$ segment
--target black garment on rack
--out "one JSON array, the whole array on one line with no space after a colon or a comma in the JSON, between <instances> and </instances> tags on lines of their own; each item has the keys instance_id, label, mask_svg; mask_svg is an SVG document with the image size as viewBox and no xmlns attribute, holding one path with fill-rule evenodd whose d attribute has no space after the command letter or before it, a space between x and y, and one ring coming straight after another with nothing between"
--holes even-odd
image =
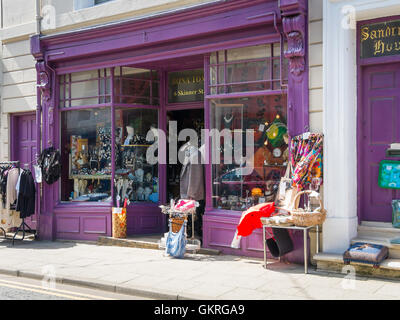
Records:
<instances>
[{"instance_id":1,"label":"black garment on rack","mask_svg":"<svg viewBox=\"0 0 400 320\"><path fill-rule=\"evenodd\" d=\"M8 175L6 174L9 167L5 168L1 168L0 175L0 191L2 198L2 203L4 209L6 206L6 202L7 184L7 179Z\"/></svg>"},{"instance_id":2,"label":"black garment on rack","mask_svg":"<svg viewBox=\"0 0 400 320\"><path fill-rule=\"evenodd\" d=\"M60 151L53 147L49 147L42 151L38 160L38 164L42 170L42 174L44 181L48 184L52 184L60 178L61 172L61 156Z\"/></svg>"},{"instance_id":3,"label":"black garment on rack","mask_svg":"<svg viewBox=\"0 0 400 320\"><path fill-rule=\"evenodd\" d=\"M20 211L20 218L25 218L30 216L35 213L35 199L36 189L34 180L32 174L30 170L24 170L21 175L20 180L19 190L17 202L17 206L16 211Z\"/></svg>"}]
</instances>

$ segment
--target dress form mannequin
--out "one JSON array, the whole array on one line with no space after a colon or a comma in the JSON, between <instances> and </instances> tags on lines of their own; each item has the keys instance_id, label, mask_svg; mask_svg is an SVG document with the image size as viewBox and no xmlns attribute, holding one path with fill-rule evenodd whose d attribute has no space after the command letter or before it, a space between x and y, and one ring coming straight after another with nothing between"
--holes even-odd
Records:
<instances>
[{"instance_id":1,"label":"dress form mannequin","mask_svg":"<svg viewBox=\"0 0 400 320\"><path fill-rule=\"evenodd\" d=\"M125 145L129 145L131 140L133 139L134 133L134 128L130 126L127 126L126 128L128 135L124 143Z\"/></svg>"},{"instance_id":2,"label":"dress form mannequin","mask_svg":"<svg viewBox=\"0 0 400 320\"><path fill-rule=\"evenodd\" d=\"M151 142L149 141L153 141L157 139L158 137L158 129L153 125L151 125L150 130L151 131L154 138L149 140L147 140L147 136L146 139L146 141Z\"/></svg>"}]
</instances>

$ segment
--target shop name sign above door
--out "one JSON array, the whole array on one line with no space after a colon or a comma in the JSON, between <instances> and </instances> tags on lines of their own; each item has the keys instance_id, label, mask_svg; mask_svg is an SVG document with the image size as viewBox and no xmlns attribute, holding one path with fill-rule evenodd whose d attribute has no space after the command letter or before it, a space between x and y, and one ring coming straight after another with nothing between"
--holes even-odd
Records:
<instances>
[{"instance_id":1,"label":"shop name sign above door","mask_svg":"<svg viewBox=\"0 0 400 320\"><path fill-rule=\"evenodd\" d=\"M203 69L197 69L195 70L189 70L176 72L172 72L168 73L168 102L171 103L189 102L204 101L204 73Z\"/></svg>"},{"instance_id":2,"label":"shop name sign above door","mask_svg":"<svg viewBox=\"0 0 400 320\"><path fill-rule=\"evenodd\" d=\"M400 20L395 20L386 22L366 25L361 26L360 32L361 52L361 58L368 58L389 56L396 55L400 55Z\"/></svg>"}]
</instances>

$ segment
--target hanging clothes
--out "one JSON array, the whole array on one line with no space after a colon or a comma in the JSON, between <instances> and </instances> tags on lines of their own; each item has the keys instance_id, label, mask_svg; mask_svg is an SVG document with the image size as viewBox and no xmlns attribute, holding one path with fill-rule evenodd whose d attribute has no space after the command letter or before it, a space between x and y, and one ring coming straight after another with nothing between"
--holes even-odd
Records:
<instances>
[{"instance_id":1,"label":"hanging clothes","mask_svg":"<svg viewBox=\"0 0 400 320\"><path fill-rule=\"evenodd\" d=\"M6 207L6 202L7 184L7 179L9 167L4 167L6 168L1 168L0 175L0 195L2 199L2 208L5 209Z\"/></svg>"},{"instance_id":2,"label":"hanging clothes","mask_svg":"<svg viewBox=\"0 0 400 320\"><path fill-rule=\"evenodd\" d=\"M17 206L16 210L20 212L20 218L27 218L35 213L35 201L36 189L34 180L32 174L30 170L24 170L20 178L19 191L18 197Z\"/></svg>"},{"instance_id":3,"label":"hanging clothes","mask_svg":"<svg viewBox=\"0 0 400 320\"><path fill-rule=\"evenodd\" d=\"M6 230L20 225L22 221L19 216L15 209L16 205L17 195L16 187L20 173L20 169L16 168L12 168L3 173L6 174L6 181L4 176L3 175L2 182L7 181L3 187L2 183L2 190L1 194L3 204L5 200L5 206L0 211L0 226ZM5 186L5 194L3 189Z\"/></svg>"},{"instance_id":4,"label":"hanging clothes","mask_svg":"<svg viewBox=\"0 0 400 320\"><path fill-rule=\"evenodd\" d=\"M181 170L180 179L180 195L182 199L203 200L205 196L204 177L204 168L202 162L202 156L201 152L197 147L190 145L186 145L179 151L184 153L184 158L183 165Z\"/></svg>"},{"instance_id":5,"label":"hanging clothes","mask_svg":"<svg viewBox=\"0 0 400 320\"><path fill-rule=\"evenodd\" d=\"M15 205L17 198L17 193L16 188L17 184L20 174L20 169L16 168L15 168L8 170L7 185L6 193L7 197L7 204L11 206L11 207L15 207Z\"/></svg>"},{"instance_id":6,"label":"hanging clothes","mask_svg":"<svg viewBox=\"0 0 400 320\"><path fill-rule=\"evenodd\" d=\"M48 149L43 150L38 159L38 164L42 171L42 176L44 181L48 184L52 184L60 178L61 174L61 156L60 151L52 147L46 148Z\"/></svg>"}]
</instances>

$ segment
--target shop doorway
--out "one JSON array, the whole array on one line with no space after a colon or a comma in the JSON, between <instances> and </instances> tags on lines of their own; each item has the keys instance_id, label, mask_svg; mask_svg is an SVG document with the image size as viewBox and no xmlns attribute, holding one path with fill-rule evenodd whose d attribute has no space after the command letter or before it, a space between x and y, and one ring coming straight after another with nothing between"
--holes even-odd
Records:
<instances>
[{"instance_id":1,"label":"shop doorway","mask_svg":"<svg viewBox=\"0 0 400 320\"><path fill-rule=\"evenodd\" d=\"M391 222L392 212L391 203L392 199L400 199L400 190L388 189L383 189L378 186L379 165L380 161L385 159L400 160L400 158L386 157L386 151L389 147L391 143L400 143L400 63L394 64L380 65L365 67L362 71L362 94L360 106L358 112L359 117L358 148L358 162L359 166L358 175L360 218L365 221Z\"/></svg>"},{"instance_id":2,"label":"shop doorway","mask_svg":"<svg viewBox=\"0 0 400 320\"><path fill-rule=\"evenodd\" d=\"M11 117L11 138L10 136L11 144L11 160L15 161L20 160L20 168L27 168L33 172L33 164L35 163L37 150L36 145L36 118L35 114L29 113L31 114L15 115ZM37 222L37 214L35 214L25 219L25 221L29 226L29 227L36 230Z\"/></svg>"},{"instance_id":3,"label":"shop doorway","mask_svg":"<svg viewBox=\"0 0 400 320\"><path fill-rule=\"evenodd\" d=\"M201 130L204 129L204 109L192 109L168 111L167 114L167 129L169 126L169 121L176 121L177 131L178 136L182 129L191 129L196 131L198 139L198 147L201 148ZM166 193L167 191L166 198L169 204L171 199L177 200L181 198L181 179L182 165L178 157L176 163L170 163L169 160L167 166ZM199 200L199 207L196 212L196 217L194 223L194 236L198 239L202 239L202 215L204 214L205 200ZM187 233L190 238L192 235L192 230L191 217L189 216L187 227ZM186 141L178 141L177 148L178 153L188 140L187 138ZM205 190L204 179L202 186L200 180L198 187L203 189L205 194ZM167 218L165 228L169 229ZM169 141L166 149L169 150ZM169 153L168 151L167 159L169 159Z\"/></svg>"},{"instance_id":4,"label":"shop doorway","mask_svg":"<svg viewBox=\"0 0 400 320\"><path fill-rule=\"evenodd\" d=\"M196 131L198 135L199 139L201 138L201 130L204 129L204 109L192 109L188 110L183 110L167 111L167 129L169 125L169 121L176 121L177 125L177 133L184 129L192 129ZM182 165L178 160L177 163L168 163L167 168L167 198L168 202L172 199L178 199L180 196L180 176ZM187 142L183 141L178 141L177 150L178 150ZM169 150L169 145L167 145L167 150ZM200 146L200 139L198 145Z\"/></svg>"}]
</instances>

